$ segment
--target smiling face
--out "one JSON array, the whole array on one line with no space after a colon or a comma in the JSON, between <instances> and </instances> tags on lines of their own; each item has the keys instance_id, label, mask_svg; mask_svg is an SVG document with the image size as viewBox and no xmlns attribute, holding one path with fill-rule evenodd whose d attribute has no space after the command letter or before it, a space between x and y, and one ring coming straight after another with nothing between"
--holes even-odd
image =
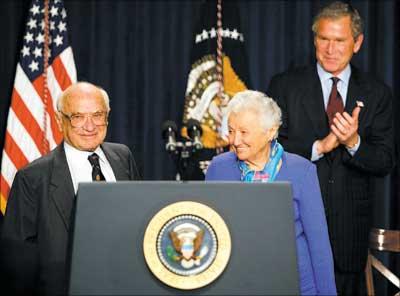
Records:
<instances>
[{"instance_id":1,"label":"smiling face","mask_svg":"<svg viewBox=\"0 0 400 296\"><path fill-rule=\"evenodd\" d=\"M80 115L87 116L82 127L73 127L69 119L58 111L58 121L59 127L64 136L64 140L69 144L79 150L88 151L93 151L104 141L107 130L107 124L103 125L98 125L94 124L92 117L86 115L104 111L106 114L108 110L101 92L98 88L93 85L85 83L79 83L66 90L61 112L68 116Z\"/></svg>"},{"instance_id":2,"label":"smiling face","mask_svg":"<svg viewBox=\"0 0 400 296\"><path fill-rule=\"evenodd\" d=\"M363 39L363 35L361 34L355 39L352 34L351 24L351 20L350 16L345 16L337 19L322 18L318 21L316 33L314 39L314 43L316 50L316 58L324 70L336 76L342 72L349 63L354 53L358 52L361 46Z\"/></svg>"},{"instance_id":3,"label":"smiling face","mask_svg":"<svg viewBox=\"0 0 400 296\"><path fill-rule=\"evenodd\" d=\"M231 113L228 119L229 133L229 142L239 160L245 161L251 168L259 169L263 167L269 158L269 154L271 142L278 128L271 128L266 131L260 124L259 116L256 111L250 110L246 110L238 113Z\"/></svg>"}]
</instances>

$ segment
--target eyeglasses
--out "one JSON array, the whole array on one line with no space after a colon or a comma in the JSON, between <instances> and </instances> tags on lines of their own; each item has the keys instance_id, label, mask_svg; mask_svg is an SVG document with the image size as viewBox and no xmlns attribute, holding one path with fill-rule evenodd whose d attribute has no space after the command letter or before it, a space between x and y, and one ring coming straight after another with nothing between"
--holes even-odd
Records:
<instances>
[{"instance_id":1,"label":"eyeglasses","mask_svg":"<svg viewBox=\"0 0 400 296\"><path fill-rule=\"evenodd\" d=\"M102 126L107 125L108 121L107 122L108 112L99 112L83 114L76 114L68 115L62 112L62 111L58 111L70 121L72 127L79 128L83 127L87 119L87 118L91 118L92 122L97 126Z\"/></svg>"}]
</instances>

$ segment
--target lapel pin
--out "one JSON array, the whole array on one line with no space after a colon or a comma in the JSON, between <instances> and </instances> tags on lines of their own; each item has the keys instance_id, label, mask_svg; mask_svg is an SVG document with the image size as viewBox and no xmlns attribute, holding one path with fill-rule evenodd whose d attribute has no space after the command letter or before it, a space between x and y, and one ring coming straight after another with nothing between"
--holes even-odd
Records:
<instances>
[{"instance_id":1,"label":"lapel pin","mask_svg":"<svg viewBox=\"0 0 400 296\"><path fill-rule=\"evenodd\" d=\"M358 107L362 107L360 108L364 107L364 103L361 101L356 101L357 108Z\"/></svg>"}]
</instances>

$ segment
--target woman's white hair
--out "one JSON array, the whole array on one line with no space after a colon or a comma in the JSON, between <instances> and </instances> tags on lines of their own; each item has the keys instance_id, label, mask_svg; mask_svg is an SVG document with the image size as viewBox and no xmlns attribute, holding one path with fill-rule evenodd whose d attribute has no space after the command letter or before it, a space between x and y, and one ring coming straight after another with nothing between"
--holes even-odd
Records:
<instances>
[{"instance_id":1,"label":"woman's white hair","mask_svg":"<svg viewBox=\"0 0 400 296\"><path fill-rule=\"evenodd\" d=\"M274 100L263 93L258 91L249 90L245 90L234 95L234 96L227 106L227 115L228 119L232 113L237 114L242 112L249 111L254 113L255 119L261 126L263 128L267 131L274 126L279 127L282 123L281 117L282 115L281 110L277 104ZM277 138L278 132L274 136L274 138Z\"/></svg>"},{"instance_id":2,"label":"woman's white hair","mask_svg":"<svg viewBox=\"0 0 400 296\"><path fill-rule=\"evenodd\" d=\"M83 82L77 82L77 83L70 86L73 86L81 84L84 85L89 85L94 87L98 89L102 95L105 104L108 112L110 111L110 102L109 97L106 91L102 88L96 85L92 84L91 83L82 81ZM56 106L57 107L57 111L59 111L63 110L64 104L64 102L69 93L68 92L69 88L65 89L58 98Z\"/></svg>"}]
</instances>

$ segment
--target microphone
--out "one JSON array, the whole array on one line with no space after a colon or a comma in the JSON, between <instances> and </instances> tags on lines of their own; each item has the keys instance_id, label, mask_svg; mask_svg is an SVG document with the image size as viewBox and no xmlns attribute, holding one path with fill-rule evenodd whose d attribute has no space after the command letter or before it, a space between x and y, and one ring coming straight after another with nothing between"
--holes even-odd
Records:
<instances>
[{"instance_id":1,"label":"microphone","mask_svg":"<svg viewBox=\"0 0 400 296\"><path fill-rule=\"evenodd\" d=\"M163 139L167 141L165 147L165 148L168 152L172 152L176 150L176 146L177 146L176 142L177 126L173 121L168 120L163 123L162 128L162 135Z\"/></svg>"},{"instance_id":2,"label":"microphone","mask_svg":"<svg viewBox=\"0 0 400 296\"><path fill-rule=\"evenodd\" d=\"M191 138L193 142L193 147L194 145L195 149L199 150L203 148L203 145L201 141L202 129L199 121L194 119L189 119L187 122L187 129L189 137Z\"/></svg>"}]
</instances>

